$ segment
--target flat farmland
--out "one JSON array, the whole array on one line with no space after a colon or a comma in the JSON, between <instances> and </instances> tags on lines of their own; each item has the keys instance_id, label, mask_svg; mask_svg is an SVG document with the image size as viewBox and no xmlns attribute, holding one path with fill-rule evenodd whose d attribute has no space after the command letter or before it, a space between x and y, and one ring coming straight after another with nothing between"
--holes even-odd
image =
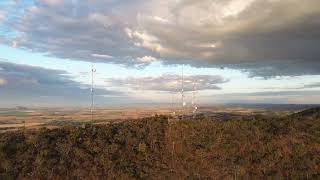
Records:
<instances>
[{"instance_id":1,"label":"flat farmland","mask_svg":"<svg viewBox=\"0 0 320 180\"><path fill-rule=\"evenodd\" d=\"M92 114L89 108L47 108L35 109L0 109L0 132L2 132L24 128L40 128L42 127L53 128L66 125L80 125L84 123L102 124L106 124L113 122L128 120L132 120L141 118L150 117L157 115L171 115L175 114L177 116L184 114L185 115L192 115L192 107L187 107L183 109L178 107L153 107L147 108L103 108L95 109ZM205 107L200 107L197 112L199 114L210 116L210 117L223 119L241 117L258 114L288 114L293 112L296 110L289 108L278 110L276 110L258 107L251 108L220 106L209 106Z\"/></svg>"},{"instance_id":2,"label":"flat farmland","mask_svg":"<svg viewBox=\"0 0 320 180\"><path fill-rule=\"evenodd\" d=\"M65 125L74 125L78 124L91 122L97 124L108 123L112 121L118 121L130 119L136 119L144 117L154 116L156 114L170 114L172 110L164 108L163 109L147 108L128 108L106 109L96 109L91 113L90 109L70 109L66 108L64 109L38 109L26 110L4 109L0 110L0 131L15 130L21 128L32 128L49 127L53 127Z\"/></svg>"}]
</instances>

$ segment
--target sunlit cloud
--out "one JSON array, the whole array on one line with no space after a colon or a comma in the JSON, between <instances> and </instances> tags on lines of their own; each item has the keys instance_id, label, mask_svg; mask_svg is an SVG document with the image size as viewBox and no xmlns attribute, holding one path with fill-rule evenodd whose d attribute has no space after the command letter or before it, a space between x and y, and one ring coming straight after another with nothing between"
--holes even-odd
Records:
<instances>
[{"instance_id":1,"label":"sunlit cloud","mask_svg":"<svg viewBox=\"0 0 320 180\"><path fill-rule=\"evenodd\" d=\"M145 56L137 58L138 61L142 63L148 63L158 60L154 57L150 56Z\"/></svg>"},{"instance_id":2,"label":"sunlit cloud","mask_svg":"<svg viewBox=\"0 0 320 180\"><path fill-rule=\"evenodd\" d=\"M114 57L109 55L103 54L93 54L90 56L98 58L104 58L107 59L112 58Z\"/></svg>"},{"instance_id":3,"label":"sunlit cloud","mask_svg":"<svg viewBox=\"0 0 320 180\"><path fill-rule=\"evenodd\" d=\"M106 82L111 85L117 87L126 87L130 88L134 90L148 90L152 91L171 92L180 92L182 87L182 77L178 75L172 74L167 74L159 76L153 77L155 76L143 77L130 77L123 79L119 79L115 78L107 79ZM220 76L208 75L194 75L192 76L184 76L183 87L184 91L191 91L198 90L196 91L209 90L218 90L222 89L218 85L228 82L228 80Z\"/></svg>"},{"instance_id":4,"label":"sunlit cloud","mask_svg":"<svg viewBox=\"0 0 320 180\"><path fill-rule=\"evenodd\" d=\"M0 77L0 86L3 86L7 84L7 83L6 79Z\"/></svg>"},{"instance_id":5,"label":"sunlit cloud","mask_svg":"<svg viewBox=\"0 0 320 180\"><path fill-rule=\"evenodd\" d=\"M12 47L21 47L37 52L42 52L54 57L86 61L95 61L133 66L149 61L145 57L153 57L167 64L188 64L198 67L222 65L228 67L237 69L242 68L251 72L252 76L262 76L266 74L256 73L257 69L251 67L258 67L259 70L266 65L272 68L272 72L280 74L277 68L281 64L285 64L289 70L285 72L289 75L320 74L320 70L315 72L311 66L318 64L320 35L315 29L320 29L319 17L320 11L317 0L285 0L281 1L275 0L229 0L223 1L201 0L167 0L159 1L155 0L149 1L144 0L132 1L125 0L120 2L114 1L64 1L38 0L32 6L26 7L18 17L8 24L16 33L16 37L7 36L5 42L17 42ZM296 62L302 62L309 65L301 70L295 66ZM2 17L11 12L1 11L0 17ZM251 64L247 68L246 64ZM268 76L273 76L269 72Z\"/></svg>"}]
</instances>

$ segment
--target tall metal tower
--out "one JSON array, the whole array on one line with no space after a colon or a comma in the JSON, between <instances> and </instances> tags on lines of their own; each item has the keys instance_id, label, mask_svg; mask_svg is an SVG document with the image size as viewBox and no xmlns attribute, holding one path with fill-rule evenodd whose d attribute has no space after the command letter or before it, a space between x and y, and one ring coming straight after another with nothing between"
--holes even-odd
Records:
<instances>
[{"instance_id":1,"label":"tall metal tower","mask_svg":"<svg viewBox=\"0 0 320 180\"><path fill-rule=\"evenodd\" d=\"M182 74L181 78L182 76L181 81L181 101L182 105L181 103L182 107L182 117L183 119L184 108L186 105L186 103L184 99L185 99L184 88L184 63L182 66Z\"/></svg>"},{"instance_id":2,"label":"tall metal tower","mask_svg":"<svg viewBox=\"0 0 320 180\"><path fill-rule=\"evenodd\" d=\"M176 112L175 111L174 98L175 93L176 92L172 91L171 98L171 103L172 115L175 116Z\"/></svg>"},{"instance_id":3,"label":"tall metal tower","mask_svg":"<svg viewBox=\"0 0 320 180\"><path fill-rule=\"evenodd\" d=\"M198 108L196 102L196 95L197 91L196 82L197 82L196 79L193 83L193 89L192 96L192 100L193 114L195 114Z\"/></svg>"},{"instance_id":4,"label":"tall metal tower","mask_svg":"<svg viewBox=\"0 0 320 180\"><path fill-rule=\"evenodd\" d=\"M94 104L94 75L96 72L96 68L95 70L94 66L92 62L91 75L91 106L90 111L91 109L91 121L93 121Z\"/></svg>"}]
</instances>

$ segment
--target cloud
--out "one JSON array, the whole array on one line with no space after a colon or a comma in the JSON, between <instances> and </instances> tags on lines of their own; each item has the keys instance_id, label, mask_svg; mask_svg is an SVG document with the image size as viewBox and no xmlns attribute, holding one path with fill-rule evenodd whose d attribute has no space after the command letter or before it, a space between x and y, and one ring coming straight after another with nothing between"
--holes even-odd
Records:
<instances>
[{"instance_id":1,"label":"cloud","mask_svg":"<svg viewBox=\"0 0 320 180\"><path fill-rule=\"evenodd\" d=\"M294 76L308 74L320 74L319 68L314 68L318 65L320 54L319 48L320 36L320 8L318 0L203 0L147 0L121 0L98 0L68 1L36 0L32 6L25 9L19 19L9 24L11 29L16 32L17 37L5 37L7 42L17 41L19 47L61 58L122 64L134 66L143 62L149 57L153 57L167 64L190 64L197 67L202 66L223 66L248 71L251 76L270 77L280 75ZM286 71L280 71L284 66ZM264 71L264 67L271 70Z\"/></svg>"},{"instance_id":2,"label":"cloud","mask_svg":"<svg viewBox=\"0 0 320 180\"><path fill-rule=\"evenodd\" d=\"M246 64L254 64L259 69L248 67L247 70L254 76L273 76L274 74L281 75L297 75L313 73L320 74L319 70L314 71L313 65L319 64L320 51L318 49L320 38L320 33L316 29L320 29L320 8L318 0L308 0L304 1L294 0L232 0L220 1L204 0L200 1L194 0L183 0L179 1L171 0L165 0L166 3L155 1L153 8L156 9L152 15L146 13L139 16L139 28L131 31L138 35L133 38L140 45L151 50L156 53L168 63L180 63L185 59L191 59L188 63L198 66L223 65L233 67L240 65L244 68ZM256 73L266 66L271 67L273 71L262 74ZM158 13L170 23L163 23L153 18ZM277 68L282 64L287 68L284 74ZM301 68L295 64L305 64Z\"/></svg>"},{"instance_id":3,"label":"cloud","mask_svg":"<svg viewBox=\"0 0 320 180\"><path fill-rule=\"evenodd\" d=\"M138 61L142 63L148 63L158 60L154 57L150 56L145 56L137 58Z\"/></svg>"},{"instance_id":4,"label":"cloud","mask_svg":"<svg viewBox=\"0 0 320 180\"><path fill-rule=\"evenodd\" d=\"M4 20L6 16L6 12L5 11L1 11L0 9L0 24L3 20L4 22Z\"/></svg>"},{"instance_id":5,"label":"cloud","mask_svg":"<svg viewBox=\"0 0 320 180\"><path fill-rule=\"evenodd\" d=\"M293 96L316 95L320 95L320 91L298 91L292 90L294 91L266 91L262 92L246 93L238 93L230 94L228 95L240 96L244 95L257 96Z\"/></svg>"},{"instance_id":6,"label":"cloud","mask_svg":"<svg viewBox=\"0 0 320 180\"><path fill-rule=\"evenodd\" d=\"M320 91L312 90L308 90L301 91L293 90L291 91L267 91L263 92L243 93L234 93L222 94L216 95L216 94L208 96L204 96L203 95L202 100L207 103L252 103L275 104L318 104L320 103L319 98L320 100Z\"/></svg>"},{"instance_id":7,"label":"cloud","mask_svg":"<svg viewBox=\"0 0 320 180\"><path fill-rule=\"evenodd\" d=\"M148 51L134 47L133 42L129 41L124 30L127 25L130 26L135 20L137 12L134 9L135 4L139 4L139 0L134 3L127 0L120 2L112 0L104 1L100 0L66 1L36 0L32 6L26 7L23 14L19 16L19 19L9 24L10 28L16 32L17 37L6 37L8 42L16 40L20 48L29 49L36 52L40 52L60 58L88 61L93 61L131 65L135 65L133 59L144 56ZM121 12L126 12L122 17Z\"/></svg>"},{"instance_id":8,"label":"cloud","mask_svg":"<svg viewBox=\"0 0 320 180\"><path fill-rule=\"evenodd\" d=\"M104 54L93 54L90 56L97 58L103 58L107 59L114 58L112 56Z\"/></svg>"},{"instance_id":9,"label":"cloud","mask_svg":"<svg viewBox=\"0 0 320 180\"><path fill-rule=\"evenodd\" d=\"M320 81L319 83L315 83L304 85L304 88L319 88L320 86Z\"/></svg>"},{"instance_id":10,"label":"cloud","mask_svg":"<svg viewBox=\"0 0 320 180\"><path fill-rule=\"evenodd\" d=\"M154 16L153 19L162 23L169 23L169 20L163 18L158 16Z\"/></svg>"},{"instance_id":11,"label":"cloud","mask_svg":"<svg viewBox=\"0 0 320 180\"><path fill-rule=\"evenodd\" d=\"M7 83L6 79L2 78L0 78L0 87L6 85Z\"/></svg>"},{"instance_id":12,"label":"cloud","mask_svg":"<svg viewBox=\"0 0 320 180\"><path fill-rule=\"evenodd\" d=\"M63 0L42 0L41 2L47 5L52 6L59 6L60 4L60 7L63 3Z\"/></svg>"},{"instance_id":13,"label":"cloud","mask_svg":"<svg viewBox=\"0 0 320 180\"><path fill-rule=\"evenodd\" d=\"M319 75L320 73L320 63L315 62L317 61L312 62L303 60L288 60L284 61L269 60L271 61L260 62L246 63L236 64L232 64L220 65L216 67L226 67L243 71L243 72L248 73L249 77L259 77L270 78L278 76L291 76L312 75Z\"/></svg>"},{"instance_id":14,"label":"cloud","mask_svg":"<svg viewBox=\"0 0 320 180\"><path fill-rule=\"evenodd\" d=\"M277 59L313 59L315 54L309 55L310 52L317 53L315 44L319 41L319 33L311 30L320 26L320 22L314 19L320 15L320 9L316 0L307 0L302 2L298 0L283 0L285 1L273 0L264 1L258 0L234 0L220 1L204 0L200 1L192 0L184 0L180 1L168 0L167 6L157 8L163 8L164 15L168 21L173 22L170 25L161 23L148 15L140 16L140 21L142 32L159 40L156 44L160 44L164 48L170 49L170 52L176 52L184 58L204 59L214 63L238 63L242 61L251 61ZM213 50L208 47L201 47L195 48L194 44L210 44L216 42L220 42L220 47ZM164 56L175 56L175 54L162 52L160 50L154 49ZM148 39L145 37L139 37L143 40ZM302 32L311 32L306 34ZM299 52L293 51L299 49Z\"/></svg>"},{"instance_id":15,"label":"cloud","mask_svg":"<svg viewBox=\"0 0 320 180\"><path fill-rule=\"evenodd\" d=\"M34 104L38 105L42 104L49 105L77 105L81 106L89 102L91 93L89 85L82 84L72 80L70 76L65 71L48 69L33 66L23 65L0 61L0 97L2 105L9 105L18 104L29 105ZM98 88L94 91L96 96L118 96L122 95L121 93ZM98 98L102 101L105 98Z\"/></svg>"},{"instance_id":16,"label":"cloud","mask_svg":"<svg viewBox=\"0 0 320 180\"><path fill-rule=\"evenodd\" d=\"M128 87L134 90L148 90L152 91L171 92L180 92L182 85L182 81L181 76L172 74L166 74L161 76L153 77L140 77L121 79L112 78L105 81L112 86L119 87ZM191 76L184 76L184 91L193 91L194 89L199 90L217 90L222 89L218 85L227 82L228 80L220 76L206 75L195 75Z\"/></svg>"},{"instance_id":17,"label":"cloud","mask_svg":"<svg viewBox=\"0 0 320 180\"><path fill-rule=\"evenodd\" d=\"M11 47L13 48L17 48L18 45L16 41L12 41L12 43Z\"/></svg>"}]
</instances>

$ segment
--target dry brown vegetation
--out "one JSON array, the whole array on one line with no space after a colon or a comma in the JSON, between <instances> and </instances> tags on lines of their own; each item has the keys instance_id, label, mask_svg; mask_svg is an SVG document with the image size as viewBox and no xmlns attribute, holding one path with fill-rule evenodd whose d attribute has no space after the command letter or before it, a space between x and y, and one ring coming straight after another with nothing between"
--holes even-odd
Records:
<instances>
[{"instance_id":1,"label":"dry brown vegetation","mask_svg":"<svg viewBox=\"0 0 320 180\"><path fill-rule=\"evenodd\" d=\"M280 118L278 117L254 116L241 120L215 120L200 116L193 119L185 116L184 121L168 121L167 116L159 116L133 121L127 121L105 125L67 126L62 128L50 129L44 128L37 130L26 130L4 133L0 135L0 179L68 179L78 177L89 179L239 179L259 179L263 178L282 179L315 179L320 178L320 120L319 116L306 115L302 113Z\"/></svg>"}]
</instances>

